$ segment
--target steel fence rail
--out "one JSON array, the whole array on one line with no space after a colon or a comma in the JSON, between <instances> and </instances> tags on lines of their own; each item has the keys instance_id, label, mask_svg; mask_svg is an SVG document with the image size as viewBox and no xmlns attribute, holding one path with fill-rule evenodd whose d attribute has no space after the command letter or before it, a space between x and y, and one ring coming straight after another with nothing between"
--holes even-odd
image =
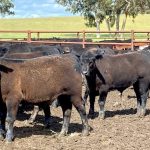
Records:
<instances>
[{"instance_id":1,"label":"steel fence rail","mask_svg":"<svg viewBox=\"0 0 150 150\"><path fill-rule=\"evenodd\" d=\"M26 37L22 38L4 38L6 37L0 38L0 42L16 42L31 43L35 43L54 44L79 44L83 46L84 49L85 47L85 46L90 44L91 45L113 45L114 47L117 46L121 45L122 47L123 45L126 46L131 47L131 50L134 50L134 46L137 46L139 42L141 44L146 44L150 45L150 31L133 31L135 30L127 31L99 31L101 32L95 31L84 31L86 30L80 31L55 31L37 30L0 30L0 34L11 34L15 33L15 35L22 33L26 35ZM124 42L111 42L106 41L108 42L101 41L103 42L97 41L99 42L91 42L87 41L87 34L99 34L97 33L102 34L110 34L110 35L114 33L115 34L113 38L113 39L117 40L118 39L123 39L116 36L119 34L129 34L128 37L132 41ZM44 33L45 34L57 33L60 34L76 34L76 37L80 39L82 40L80 41L69 41L57 40L56 38L56 40L41 38L40 35ZM137 34L145 34L146 38L143 40L139 40L135 35ZM32 34L36 34L38 36L33 38L32 38Z\"/></svg>"}]
</instances>

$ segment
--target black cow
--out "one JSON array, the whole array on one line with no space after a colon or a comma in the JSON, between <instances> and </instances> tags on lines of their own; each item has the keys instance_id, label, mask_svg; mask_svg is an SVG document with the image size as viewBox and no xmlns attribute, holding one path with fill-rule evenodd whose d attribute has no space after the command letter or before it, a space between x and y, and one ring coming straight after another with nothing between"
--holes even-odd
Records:
<instances>
[{"instance_id":1,"label":"black cow","mask_svg":"<svg viewBox=\"0 0 150 150\"><path fill-rule=\"evenodd\" d=\"M104 107L107 95L109 91L113 90L117 90L122 92L124 90L130 86L133 85L134 90L137 97L137 112L138 116L144 116L146 111L145 106L146 108L146 103L149 91L150 83L150 61L149 56L143 53L138 52L134 52L130 53L117 55L105 55L105 56L98 54L92 55L94 54L84 53L81 57L82 72L86 75L89 86L90 87L92 91L90 95L93 100L95 90L96 80L96 76L98 77L99 81L99 104L100 108L99 115L100 118L104 118L105 114L104 111ZM93 104L92 111L94 111L94 101Z\"/></svg>"},{"instance_id":2,"label":"black cow","mask_svg":"<svg viewBox=\"0 0 150 150\"><path fill-rule=\"evenodd\" d=\"M20 57L31 58L32 58L31 52L38 53L36 54L32 54L35 55L50 55L63 53L62 49L59 45L53 46L41 44L42 45L35 45L27 43L18 43L14 44L13 42L13 44L9 43L5 43L0 45L0 57L5 56L3 55L7 55L7 57L12 57L14 58L21 53L24 53L24 55ZM40 52L42 53L44 54L40 54Z\"/></svg>"},{"instance_id":3,"label":"black cow","mask_svg":"<svg viewBox=\"0 0 150 150\"><path fill-rule=\"evenodd\" d=\"M85 77L84 82L85 87L85 91L83 97L84 101L87 102L87 99L89 95L90 106L89 115L88 114L89 118L93 118L94 116L94 110L95 96L98 96L99 94L99 87L101 83L99 79L96 75L91 73L91 75L90 76L86 76L86 75L82 77ZM86 52L86 54L89 58L91 54L93 56L101 54L102 55L113 55L115 54L114 50L113 50L109 48L103 48L93 47L89 47L91 48L87 48L85 52L84 51L84 55ZM95 77L96 79L94 82Z\"/></svg>"}]
</instances>

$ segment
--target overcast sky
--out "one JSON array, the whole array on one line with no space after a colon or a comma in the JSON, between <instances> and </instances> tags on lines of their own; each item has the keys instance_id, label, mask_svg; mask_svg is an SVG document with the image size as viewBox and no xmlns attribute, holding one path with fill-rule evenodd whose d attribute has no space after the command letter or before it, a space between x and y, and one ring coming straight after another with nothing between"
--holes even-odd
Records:
<instances>
[{"instance_id":1,"label":"overcast sky","mask_svg":"<svg viewBox=\"0 0 150 150\"><path fill-rule=\"evenodd\" d=\"M56 0L13 0L13 2L15 6L14 10L15 12L15 16L13 16L14 19L14 17L17 18L25 18L29 17L27 18L39 17L60 16L72 16L73 14L69 13L71 12L65 11L65 8L59 5L54 1ZM12 16L9 16L10 19Z\"/></svg>"}]
</instances>

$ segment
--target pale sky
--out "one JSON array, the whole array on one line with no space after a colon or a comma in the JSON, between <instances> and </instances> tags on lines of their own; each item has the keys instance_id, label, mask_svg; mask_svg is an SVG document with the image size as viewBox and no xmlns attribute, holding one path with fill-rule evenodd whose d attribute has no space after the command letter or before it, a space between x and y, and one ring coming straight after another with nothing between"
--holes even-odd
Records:
<instances>
[{"instance_id":1,"label":"pale sky","mask_svg":"<svg viewBox=\"0 0 150 150\"><path fill-rule=\"evenodd\" d=\"M60 5L59 5L54 1L56 0L13 0L13 2L15 6L14 10L15 14L15 16L8 16L6 17L13 18L29 18L44 17L48 17L65 16L72 16L74 15L69 12L64 10L66 9Z\"/></svg>"}]
</instances>

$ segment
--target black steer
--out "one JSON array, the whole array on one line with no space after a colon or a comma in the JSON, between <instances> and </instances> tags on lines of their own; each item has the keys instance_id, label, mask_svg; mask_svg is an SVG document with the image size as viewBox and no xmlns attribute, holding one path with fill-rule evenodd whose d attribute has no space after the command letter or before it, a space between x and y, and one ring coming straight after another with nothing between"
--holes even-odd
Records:
<instances>
[{"instance_id":1,"label":"black steer","mask_svg":"<svg viewBox=\"0 0 150 150\"><path fill-rule=\"evenodd\" d=\"M99 115L100 118L104 118L105 114L104 111L104 107L106 98L109 91L113 90L117 90L122 92L124 90L130 86L133 85L134 90L137 98L137 112L138 116L144 116L146 111L145 107L149 91L150 81L150 61L149 56L143 53L138 52L135 52L131 53L116 55L105 55L105 56L97 54L85 53L81 56L82 73L86 75L88 84L91 89L90 97L93 99L95 91L96 81L96 76L98 77L99 81L99 104L100 108ZM92 108L93 110L91 111L94 111L94 103L91 104L93 104Z\"/></svg>"},{"instance_id":2,"label":"black steer","mask_svg":"<svg viewBox=\"0 0 150 150\"><path fill-rule=\"evenodd\" d=\"M83 98L86 103L88 96L89 96L90 107L89 112L89 118L94 118L94 110L95 96L98 96L99 94L99 89L101 82L97 76L96 75L96 74L91 73L90 76L85 75L84 77L85 77L84 83L85 87L85 90ZM113 50L109 48L103 48L93 47L89 47L91 48L86 48L88 49L84 52L84 56L86 54L88 60L88 56L90 58L91 56L100 55L98 54L105 55L113 55L115 54L114 50Z\"/></svg>"}]
</instances>

